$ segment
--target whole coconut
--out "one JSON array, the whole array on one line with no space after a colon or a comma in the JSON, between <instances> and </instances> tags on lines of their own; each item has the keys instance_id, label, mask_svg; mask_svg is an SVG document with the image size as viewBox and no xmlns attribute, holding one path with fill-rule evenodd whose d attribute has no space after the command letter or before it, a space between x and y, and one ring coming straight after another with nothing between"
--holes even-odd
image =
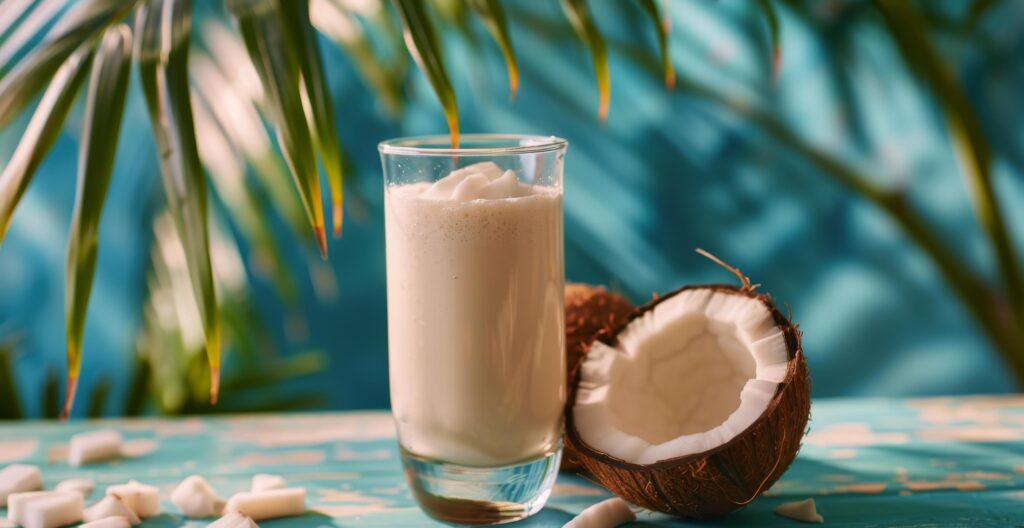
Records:
<instances>
[{"instance_id":1,"label":"whole coconut","mask_svg":"<svg viewBox=\"0 0 1024 528\"><path fill-rule=\"evenodd\" d=\"M568 387L574 387L574 379L579 366L591 343L601 336L610 335L619 327L626 323L635 310L634 305L620 295L610 292L603 287L577 283L569 283L565 287L566 356L567 360ZM566 442L560 469L570 471L581 469L577 452Z\"/></svg>"}]
</instances>

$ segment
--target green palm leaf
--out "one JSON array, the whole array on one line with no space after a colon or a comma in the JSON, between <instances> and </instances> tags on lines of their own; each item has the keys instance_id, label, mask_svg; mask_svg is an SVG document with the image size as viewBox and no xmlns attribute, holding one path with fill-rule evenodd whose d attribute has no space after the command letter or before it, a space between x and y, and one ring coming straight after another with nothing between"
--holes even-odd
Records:
<instances>
[{"instance_id":1,"label":"green palm leaf","mask_svg":"<svg viewBox=\"0 0 1024 528\"><path fill-rule=\"evenodd\" d=\"M562 6L579 38L584 41L589 48L594 66L596 79L599 92L599 105L598 112L599 118L603 123L607 118L610 102L610 77L607 48L604 38L598 30L585 0L562 0Z\"/></svg>"},{"instance_id":2,"label":"green palm leaf","mask_svg":"<svg viewBox=\"0 0 1024 528\"><path fill-rule=\"evenodd\" d=\"M296 59L298 51L292 48L281 26L282 11L279 2L274 0L233 0L228 3L237 20L250 57L255 65L268 101L269 112L290 168L322 255L326 258L327 252L323 215L321 191L311 135L303 108L299 69Z\"/></svg>"},{"instance_id":3,"label":"green palm leaf","mask_svg":"<svg viewBox=\"0 0 1024 528\"><path fill-rule=\"evenodd\" d=\"M64 15L36 50L16 64L0 81L0 128L7 126L36 95L50 82L60 65L77 49L83 44L98 37L108 26L124 17L134 5L137 0L87 0L79 3L68 13Z\"/></svg>"},{"instance_id":4,"label":"green palm leaf","mask_svg":"<svg viewBox=\"0 0 1024 528\"><path fill-rule=\"evenodd\" d=\"M1020 324L1024 324L1024 286L1015 249L1007 228L992 184L990 171L991 155L980 124L966 95L947 65L933 46L926 32L923 15L910 3L904 0L881 0L876 3L905 61L937 100L970 192L978 221L992 242L1008 296L1016 311L1016 316Z\"/></svg>"},{"instance_id":5,"label":"green palm leaf","mask_svg":"<svg viewBox=\"0 0 1024 528\"><path fill-rule=\"evenodd\" d=\"M422 0L393 0L403 23L405 41L409 51L431 84L441 104L448 123L453 148L457 148L459 143L459 122L457 102L455 92L444 66L442 50L433 24L429 17Z\"/></svg>"},{"instance_id":6,"label":"green palm leaf","mask_svg":"<svg viewBox=\"0 0 1024 528\"><path fill-rule=\"evenodd\" d=\"M200 157L210 176L215 192L225 206L251 251L251 264L256 273L263 273L273 280L278 295L287 302L294 303L298 294L296 282L284 261L283 253L273 229L270 215L264 214L260 198L255 188L246 181L244 162L208 106L198 95L193 95L193 109Z\"/></svg>"},{"instance_id":7,"label":"green palm leaf","mask_svg":"<svg viewBox=\"0 0 1024 528\"><path fill-rule=\"evenodd\" d=\"M92 65L78 166L78 187L67 253L66 286L67 390L62 414L65 418L71 413L81 362L81 350L85 320L97 258L100 219L112 172L126 95L131 52L131 32L125 25L119 25L106 30Z\"/></svg>"},{"instance_id":8,"label":"green palm leaf","mask_svg":"<svg viewBox=\"0 0 1024 528\"><path fill-rule=\"evenodd\" d=\"M316 33L311 24L308 1L287 1L282 3L282 24L285 36L291 43L291 48L295 50L302 78L302 87L309 107L307 110L313 123L314 137L327 176L332 202L332 224L335 237L339 237L342 231L343 211L343 174L344 162L334 121L333 108L326 79L323 72L323 66Z\"/></svg>"},{"instance_id":9,"label":"green palm leaf","mask_svg":"<svg viewBox=\"0 0 1024 528\"><path fill-rule=\"evenodd\" d=\"M0 245L2 243L14 211L38 167L55 142L78 92L87 75L92 58L92 49L87 47L71 55L57 72L43 96L11 159L0 175Z\"/></svg>"},{"instance_id":10,"label":"green palm leaf","mask_svg":"<svg viewBox=\"0 0 1024 528\"><path fill-rule=\"evenodd\" d=\"M16 29L24 19L26 14L30 12L36 0L7 0L0 3L0 43L5 42Z\"/></svg>"},{"instance_id":11,"label":"green palm leaf","mask_svg":"<svg viewBox=\"0 0 1024 528\"><path fill-rule=\"evenodd\" d=\"M519 86L519 70L508 26L507 16L499 0L471 0L470 4L483 19L489 31L501 50L506 63L510 95L513 101L516 97Z\"/></svg>"},{"instance_id":12,"label":"green palm leaf","mask_svg":"<svg viewBox=\"0 0 1024 528\"><path fill-rule=\"evenodd\" d=\"M264 188L275 210L282 215L296 235L304 232L308 222L295 186L289 179L285 165L264 126L256 100L249 97L233 83L224 70L223 64L230 63L227 55L240 55L240 60L249 60L244 47L239 41L237 53L230 52L222 36L214 36L227 29L208 25L203 29L207 47L218 46L218 51L225 57L216 61L204 53L192 52L189 63L193 86L207 104L215 119L236 149L244 155L248 164L253 168L258 184Z\"/></svg>"},{"instance_id":13,"label":"green palm leaf","mask_svg":"<svg viewBox=\"0 0 1024 528\"><path fill-rule=\"evenodd\" d=\"M765 17L766 22L768 26L771 49L771 64L770 68L772 79L776 79L781 65L781 56L780 29L778 17L775 7L770 0L757 0L757 5Z\"/></svg>"},{"instance_id":14,"label":"green palm leaf","mask_svg":"<svg viewBox=\"0 0 1024 528\"><path fill-rule=\"evenodd\" d=\"M403 105L400 76L397 72L402 68L387 67L387 59L376 52L367 34L355 16L345 11L334 2L327 0L313 0L311 7L313 22L318 30L337 45L343 48L362 79L380 99L389 114L397 116ZM385 25L379 20L375 19L370 21L384 31L395 29L389 25ZM391 12L386 9L381 9L378 18ZM405 54L402 50L401 59L405 62ZM397 44L402 47L400 35Z\"/></svg>"},{"instance_id":15,"label":"green palm leaf","mask_svg":"<svg viewBox=\"0 0 1024 528\"><path fill-rule=\"evenodd\" d=\"M52 24L56 15L67 7L69 3L65 0L43 0L29 7L20 7L22 16L16 23L6 22L3 18L9 18L0 13L0 28L8 28L0 31L0 76L16 63L17 57L28 48L44 29Z\"/></svg>"},{"instance_id":16,"label":"green palm leaf","mask_svg":"<svg viewBox=\"0 0 1024 528\"><path fill-rule=\"evenodd\" d=\"M169 209L182 242L193 291L202 322L210 374L210 400L216 404L219 390L221 335L219 314L210 255L206 185L196 142L188 79L188 49L191 31L190 0L150 0L138 13L137 30L140 35L139 71L160 158L161 172Z\"/></svg>"},{"instance_id":17,"label":"green palm leaf","mask_svg":"<svg viewBox=\"0 0 1024 528\"><path fill-rule=\"evenodd\" d=\"M667 17L667 14L663 17L658 8L655 0L640 0L641 6L651 19L656 28L658 41L661 57L662 66L666 86L670 89L674 88L676 80L675 70L672 64L669 46L669 30L670 24Z\"/></svg>"}]
</instances>

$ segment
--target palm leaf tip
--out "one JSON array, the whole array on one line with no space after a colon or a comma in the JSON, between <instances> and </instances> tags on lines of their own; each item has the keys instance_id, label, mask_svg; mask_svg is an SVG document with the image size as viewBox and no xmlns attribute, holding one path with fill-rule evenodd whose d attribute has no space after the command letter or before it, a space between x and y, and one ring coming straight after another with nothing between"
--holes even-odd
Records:
<instances>
[{"instance_id":1,"label":"palm leaf tip","mask_svg":"<svg viewBox=\"0 0 1024 528\"><path fill-rule=\"evenodd\" d=\"M610 103L610 75L607 48L604 38L598 29L585 0L562 0L563 9L578 36L588 46L592 58L599 95L598 117L603 124L607 119Z\"/></svg>"},{"instance_id":2,"label":"palm leaf tip","mask_svg":"<svg viewBox=\"0 0 1024 528\"><path fill-rule=\"evenodd\" d=\"M300 76L300 96L307 119L313 127L313 137L316 149L320 156L327 176L332 206L332 225L335 237L339 237L342 229L343 157L333 115L333 106L315 30L311 20L309 3L304 1L281 2L280 18L282 33L287 42L286 46L294 50Z\"/></svg>"},{"instance_id":3,"label":"palm leaf tip","mask_svg":"<svg viewBox=\"0 0 1024 528\"><path fill-rule=\"evenodd\" d=\"M459 148L459 125L457 101L455 92L444 66L442 48L433 25L422 0L393 0L404 26L404 40L410 53L431 84L442 106L449 127L452 148Z\"/></svg>"},{"instance_id":4,"label":"palm leaf tip","mask_svg":"<svg viewBox=\"0 0 1024 528\"><path fill-rule=\"evenodd\" d=\"M322 257L326 261L328 257L328 253L326 235L324 226L320 225L318 226L314 226L314 232L317 244Z\"/></svg>"},{"instance_id":5,"label":"palm leaf tip","mask_svg":"<svg viewBox=\"0 0 1024 528\"><path fill-rule=\"evenodd\" d=\"M332 199L334 204L332 213L333 217L332 219L333 227L333 234L336 239L341 237L343 226L343 202L340 192L337 196Z\"/></svg>"},{"instance_id":6,"label":"palm leaf tip","mask_svg":"<svg viewBox=\"0 0 1024 528\"><path fill-rule=\"evenodd\" d=\"M519 71L505 12L499 0L471 0L471 5L483 19L487 28L498 45L504 57L506 64L510 96L510 101L515 101L519 87Z\"/></svg>"},{"instance_id":7,"label":"palm leaf tip","mask_svg":"<svg viewBox=\"0 0 1024 528\"><path fill-rule=\"evenodd\" d=\"M301 54L295 47L294 39L284 25L287 21L282 13L281 4L276 2L259 2L256 10L251 2L236 1L229 4L237 21L248 53L256 69L267 98L269 112L276 129L278 140L300 196L307 218L320 247L321 255L326 256L326 241L320 243L324 222L321 188L317 172L313 143L323 146L319 139L327 137L320 134L311 134L303 96L308 100L310 93L302 93L300 86L301 73L300 67L293 58Z\"/></svg>"},{"instance_id":8,"label":"palm leaf tip","mask_svg":"<svg viewBox=\"0 0 1024 528\"><path fill-rule=\"evenodd\" d=\"M64 401L60 415L60 420L65 421L69 419L73 406L77 389L78 379L78 374L73 375L69 373L66 380L66 392Z\"/></svg>"},{"instance_id":9,"label":"palm leaf tip","mask_svg":"<svg viewBox=\"0 0 1024 528\"><path fill-rule=\"evenodd\" d=\"M215 405L218 403L220 387L220 367L209 366L210 378L210 404Z\"/></svg>"},{"instance_id":10,"label":"palm leaf tip","mask_svg":"<svg viewBox=\"0 0 1024 528\"><path fill-rule=\"evenodd\" d=\"M757 5L763 13L768 27L770 43L770 67L771 77L773 81L777 80L781 64L781 50L780 39L781 41L779 18L775 7L770 0L758 0Z\"/></svg>"},{"instance_id":11,"label":"palm leaf tip","mask_svg":"<svg viewBox=\"0 0 1024 528\"><path fill-rule=\"evenodd\" d=\"M665 85L668 90L674 89L676 82L676 76L675 71L672 65L669 47L669 36L671 28L671 23L667 11L667 3L665 6L665 13L661 13L657 5L656 0L643 0L639 3L650 19L656 29L658 44L660 52Z\"/></svg>"}]
</instances>

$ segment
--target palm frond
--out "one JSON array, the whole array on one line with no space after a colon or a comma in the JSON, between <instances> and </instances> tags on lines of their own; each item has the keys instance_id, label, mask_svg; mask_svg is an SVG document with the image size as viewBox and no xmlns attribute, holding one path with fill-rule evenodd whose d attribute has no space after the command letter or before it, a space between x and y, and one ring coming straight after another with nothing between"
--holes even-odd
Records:
<instances>
[{"instance_id":1,"label":"palm frond","mask_svg":"<svg viewBox=\"0 0 1024 528\"><path fill-rule=\"evenodd\" d=\"M598 115L601 123L607 119L610 103L610 75L607 48L605 41L595 23L585 0L562 0L561 2L564 10L578 36L587 46L590 52L594 68L599 95Z\"/></svg>"},{"instance_id":2,"label":"palm frond","mask_svg":"<svg viewBox=\"0 0 1024 528\"><path fill-rule=\"evenodd\" d=\"M493 38L500 48L505 59L509 86L510 99L514 101L519 90L519 69L511 38L506 14L499 0L469 0L472 6L484 21Z\"/></svg>"},{"instance_id":3,"label":"palm frond","mask_svg":"<svg viewBox=\"0 0 1024 528\"><path fill-rule=\"evenodd\" d=\"M112 172L126 96L132 41L130 30L124 24L110 28L105 32L92 65L78 166L78 186L67 255L66 286L67 368L67 386L62 414L66 418L71 412L80 369L85 319L93 280L98 250L99 224Z\"/></svg>"},{"instance_id":4,"label":"palm frond","mask_svg":"<svg viewBox=\"0 0 1024 528\"><path fill-rule=\"evenodd\" d=\"M258 106L258 101L247 96L244 89L238 86L244 82L238 79L232 80L222 66L205 53L197 52L190 57L189 67L195 91L210 109L212 116L235 148L245 157L246 162L252 169L256 178L256 183L265 189L273 205L272 209L282 216L296 236L308 230L308 222L295 186L288 175L286 167L264 126ZM208 47L217 47L218 53L225 53L227 46L223 45L222 37L211 37L211 28L208 24L204 36ZM241 60L251 68L245 50L241 46ZM253 69L255 89L261 91L259 79ZM219 33L219 29L213 29L212 33Z\"/></svg>"},{"instance_id":5,"label":"palm frond","mask_svg":"<svg viewBox=\"0 0 1024 528\"><path fill-rule=\"evenodd\" d=\"M448 124L453 149L459 146L459 124L458 107L455 92L445 68L442 49L433 24L421 0L393 0L403 24L405 41L410 53L430 82L442 106Z\"/></svg>"},{"instance_id":6,"label":"palm frond","mask_svg":"<svg viewBox=\"0 0 1024 528\"><path fill-rule=\"evenodd\" d=\"M24 17L17 21L16 25L11 25L0 38L0 77L15 64L18 56L31 44L32 40L53 23L57 14L68 6L67 0L42 0L37 4L24 9ZM8 28L0 19L0 27Z\"/></svg>"},{"instance_id":7,"label":"palm frond","mask_svg":"<svg viewBox=\"0 0 1024 528\"><path fill-rule=\"evenodd\" d=\"M667 88L670 89L674 88L676 81L676 74L671 59L669 43L669 34L670 24L667 13L661 14L657 4L657 0L640 0L640 4L655 26L657 34L657 38L661 56L662 68L664 72L664 81Z\"/></svg>"},{"instance_id":8,"label":"palm frond","mask_svg":"<svg viewBox=\"0 0 1024 528\"><path fill-rule=\"evenodd\" d=\"M308 119L312 124L314 140L326 173L331 196L332 210L332 225L335 238L340 236L342 231L343 213L343 170L345 163L335 125L333 108L316 34L311 22L308 1L292 1L282 3L282 22L285 38L291 42L289 47L295 50L302 79L301 83L304 106Z\"/></svg>"},{"instance_id":9,"label":"palm frond","mask_svg":"<svg viewBox=\"0 0 1024 528\"><path fill-rule=\"evenodd\" d=\"M188 78L188 54L191 31L190 0L150 0L138 11L137 30L140 34L139 61L140 77L160 158L161 172L169 210L182 240L195 299L201 316L210 374L210 401L216 403L219 391L221 334L219 313L210 254L206 184L196 142Z\"/></svg>"},{"instance_id":10,"label":"palm frond","mask_svg":"<svg viewBox=\"0 0 1024 528\"><path fill-rule=\"evenodd\" d=\"M31 12L33 5L37 0L7 0L0 3L0 43L5 42L16 30L27 14Z\"/></svg>"},{"instance_id":11,"label":"palm frond","mask_svg":"<svg viewBox=\"0 0 1024 528\"><path fill-rule=\"evenodd\" d=\"M136 0L86 0L76 4L50 31L42 43L31 53L15 65L0 81L0 128L6 127L50 81L60 66L73 52L84 44L99 37L109 25L123 18L135 4Z\"/></svg>"},{"instance_id":12,"label":"palm frond","mask_svg":"<svg viewBox=\"0 0 1024 528\"><path fill-rule=\"evenodd\" d=\"M44 94L19 142L11 159L0 174L0 245L2 243L14 211L37 169L59 136L65 120L82 84L86 77L92 60L93 50L88 46L72 54L57 72Z\"/></svg>"},{"instance_id":13,"label":"palm frond","mask_svg":"<svg viewBox=\"0 0 1024 528\"><path fill-rule=\"evenodd\" d=\"M1024 284L1015 247L1010 237L1002 211L991 180L991 155L979 121L964 91L933 45L926 31L922 15L914 5L905 0L880 0L876 3L894 40L905 61L938 103L968 187L978 221L993 245L1005 288L1019 324L1024 325Z\"/></svg>"},{"instance_id":14,"label":"palm frond","mask_svg":"<svg viewBox=\"0 0 1024 528\"><path fill-rule=\"evenodd\" d=\"M396 117L403 107L401 72L404 67L403 60L394 65L382 54L376 51L360 21L357 16L339 7L337 3L330 0L311 0L311 17L316 29L345 51L362 80L381 101L388 113ZM386 22L380 20L389 10L381 8L382 14L375 18L373 23L379 26L389 27ZM405 52L402 44L402 54L395 54L404 60ZM397 38L401 45L401 37Z\"/></svg>"},{"instance_id":15,"label":"palm frond","mask_svg":"<svg viewBox=\"0 0 1024 528\"><path fill-rule=\"evenodd\" d=\"M322 204L321 192L313 146L313 135L309 129L303 106L300 85L300 70L296 61L297 50L292 48L281 26L282 13L280 3L275 0L231 0L229 4L238 24L249 55L255 65L267 98L269 112L290 168L322 255L326 259L327 251Z\"/></svg>"},{"instance_id":16,"label":"palm frond","mask_svg":"<svg viewBox=\"0 0 1024 528\"><path fill-rule=\"evenodd\" d=\"M756 4L762 13L768 28L771 49L770 66L771 75L773 80L777 79L781 63L781 54L780 29L778 15L775 7L771 0L757 0Z\"/></svg>"},{"instance_id":17,"label":"palm frond","mask_svg":"<svg viewBox=\"0 0 1024 528\"><path fill-rule=\"evenodd\" d=\"M193 94L193 108L197 142L201 159L211 178L214 191L226 208L232 220L250 248L251 254L250 262L254 271L272 280L279 297L289 303L295 302L298 294L296 282L283 257L284 253L274 232L270 215L265 214L254 185L246 184L245 161L215 118L213 112L200 96Z\"/></svg>"}]
</instances>

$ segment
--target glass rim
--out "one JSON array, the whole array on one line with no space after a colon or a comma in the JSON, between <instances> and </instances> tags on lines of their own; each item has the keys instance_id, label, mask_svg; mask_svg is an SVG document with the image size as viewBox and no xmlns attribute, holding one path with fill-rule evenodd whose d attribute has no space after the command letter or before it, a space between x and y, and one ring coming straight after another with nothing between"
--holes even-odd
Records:
<instances>
[{"instance_id":1,"label":"glass rim","mask_svg":"<svg viewBox=\"0 0 1024 528\"><path fill-rule=\"evenodd\" d=\"M449 143L450 139L449 135L437 135L415 136L395 138L382 141L378 144L378 149L381 154L392 155L451 156L494 156L551 152L563 149L568 145L568 141L560 137L523 134L505 134L473 133L463 135L459 138L465 143L471 143L475 141L521 141L528 140L536 144L494 147L456 148L429 145L435 144L444 145Z\"/></svg>"}]
</instances>

